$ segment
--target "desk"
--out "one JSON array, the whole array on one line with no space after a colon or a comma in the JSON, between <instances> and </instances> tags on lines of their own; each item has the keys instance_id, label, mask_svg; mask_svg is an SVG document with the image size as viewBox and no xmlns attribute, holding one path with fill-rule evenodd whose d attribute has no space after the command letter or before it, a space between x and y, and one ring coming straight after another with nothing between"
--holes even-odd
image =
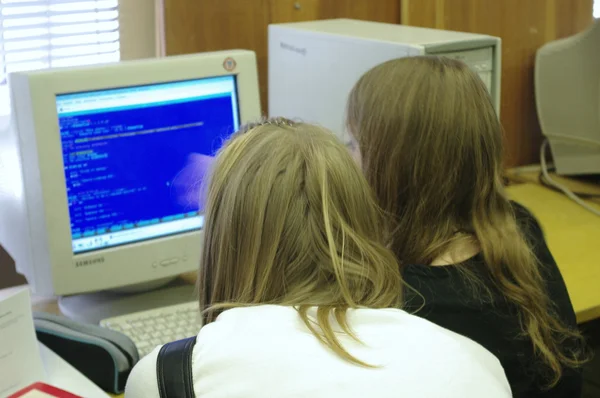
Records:
<instances>
[{"instance_id":1,"label":"desk","mask_svg":"<svg viewBox=\"0 0 600 398\"><path fill-rule=\"evenodd\" d=\"M44 298L32 295L32 307L34 311L48 312L53 314L62 315L59 308L57 298ZM190 272L192 273L187 273L180 276L180 279L186 283L193 284L196 282L196 272ZM112 397L123 398L124 396L123 394L119 395L111 395Z\"/></svg>"},{"instance_id":2,"label":"desk","mask_svg":"<svg viewBox=\"0 0 600 398\"><path fill-rule=\"evenodd\" d=\"M538 182L538 172L521 172L517 169L508 171L507 176L512 183L507 189L510 198L527 207L538 219L545 233L547 241L565 280L579 323L589 321L600 317L600 217L596 216L575 203L564 195L543 186ZM574 183L564 179L556 178L573 190L600 194L600 186L578 182ZM600 198L586 201L600 209Z\"/></svg>"}]
</instances>

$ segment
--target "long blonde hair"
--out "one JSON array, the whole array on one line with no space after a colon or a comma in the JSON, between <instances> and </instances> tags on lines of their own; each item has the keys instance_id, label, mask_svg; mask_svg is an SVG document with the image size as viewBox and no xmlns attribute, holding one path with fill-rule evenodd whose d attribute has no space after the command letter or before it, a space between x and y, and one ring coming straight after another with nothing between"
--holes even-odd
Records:
<instances>
[{"instance_id":1,"label":"long blonde hair","mask_svg":"<svg viewBox=\"0 0 600 398\"><path fill-rule=\"evenodd\" d=\"M382 217L371 190L362 173L344 147L330 132L318 127L282 119L275 119L245 127L225 144L215 161L207 190L203 252L199 275L200 306L205 324L213 322L220 313L228 308L266 304L295 306L306 325L320 340L343 358L358 364L369 366L348 353L338 340L332 322L334 318L346 334L353 335L346 321L346 309L359 307L384 308L400 306L401 278L397 261L393 253L382 244L384 237L381 229ZM316 320L309 318L308 309L318 306Z\"/></svg>"},{"instance_id":2,"label":"long blonde hair","mask_svg":"<svg viewBox=\"0 0 600 398\"><path fill-rule=\"evenodd\" d=\"M462 62L442 57L411 57L386 62L368 71L352 89L347 106L347 127L358 143L364 172L384 210L389 214L390 245L401 263L430 264L453 247L460 240L478 243L493 281L504 297L518 308L522 331L533 343L536 354L551 371L550 387L559 381L564 366L573 367L580 364L578 353L564 351L562 344L566 338L580 338L578 332L567 328L557 317L547 294L538 262L517 224L512 207L504 191L502 177L503 144L501 127L485 86L478 76ZM483 286L482 281L465 267L459 267L470 282Z\"/></svg>"}]
</instances>

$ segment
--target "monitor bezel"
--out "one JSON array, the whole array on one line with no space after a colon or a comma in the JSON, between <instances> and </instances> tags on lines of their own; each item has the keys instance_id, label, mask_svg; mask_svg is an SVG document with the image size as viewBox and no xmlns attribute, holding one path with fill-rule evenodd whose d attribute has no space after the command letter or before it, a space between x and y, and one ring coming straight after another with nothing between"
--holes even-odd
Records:
<instances>
[{"instance_id":1,"label":"monitor bezel","mask_svg":"<svg viewBox=\"0 0 600 398\"><path fill-rule=\"evenodd\" d=\"M169 277L197 269L201 253L202 230L188 232L91 252L73 254L69 212L67 199L62 150L56 105L56 95L171 82L229 75L236 75L240 124L255 120L261 117L260 101L255 54L249 50L228 51L137 61L87 67L58 69L17 74L12 77L15 111L21 153L24 188L29 210L30 238L32 263L21 267L34 267L34 273L48 274L42 267L51 267L51 281L37 280L36 291L64 295L105 290ZM27 99L21 92L25 86Z\"/></svg>"}]
</instances>

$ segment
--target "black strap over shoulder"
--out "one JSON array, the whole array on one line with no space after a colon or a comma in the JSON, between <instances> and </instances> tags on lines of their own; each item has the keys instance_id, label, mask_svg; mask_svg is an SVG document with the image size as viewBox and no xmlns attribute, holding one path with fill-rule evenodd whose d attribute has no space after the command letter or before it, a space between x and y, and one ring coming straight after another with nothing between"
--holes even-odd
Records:
<instances>
[{"instance_id":1,"label":"black strap over shoulder","mask_svg":"<svg viewBox=\"0 0 600 398\"><path fill-rule=\"evenodd\" d=\"M159 352L157 360L157 376L159 393L161 398L194 398L192 364L192 354L193 348L196 342L196 336L169 343L163 346Z\"/></svg>"}]
</instances>

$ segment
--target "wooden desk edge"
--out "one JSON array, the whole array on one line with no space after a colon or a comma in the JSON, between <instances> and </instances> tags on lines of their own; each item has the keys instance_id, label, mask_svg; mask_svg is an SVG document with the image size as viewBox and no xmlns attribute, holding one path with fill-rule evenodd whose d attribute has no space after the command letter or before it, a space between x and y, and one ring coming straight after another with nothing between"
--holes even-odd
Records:
<instances>
[{"instance_id":1,"label":"wooden desk edge","mask_svg":"<svg viewBox=\"0 0 600 398\"><path fill-rule=\"evenodd\" d=\"M539 175L539 170L535 169L536 165L519 168L509 169L505 171L505 177L509 179L509 184L507 188L507 192L510 192L510 187L525 184L536 185L548 190L549 194L565 196L561 192L555 191L540 184L538 177ZM576 312L577 323L580 324L600 318L600 304L593 306L589 306L585 308L579 308ZM580 181L573 182L579 187L586 186L591 187L591 191L600 193L600 187L595 184L590 185ZM591 203L600 204L600 198L595 198L586 200ZM566 185L569 185L568 178L561 182ZM577 204L573 203L572 206L578 206Z\"/></svg>"},{"instance_id":2,"label":"wooden desk edge","mask_svg":"<svg viewBox=\"0 0 600 398\"><path fill-rule=\"evenodd\" d=\"M576 315L577 323L580 325L587 322L600 318L600 306L596 306L598 307L594 307L583 309L576 313Z\"/></svg>"}]
</instances>

